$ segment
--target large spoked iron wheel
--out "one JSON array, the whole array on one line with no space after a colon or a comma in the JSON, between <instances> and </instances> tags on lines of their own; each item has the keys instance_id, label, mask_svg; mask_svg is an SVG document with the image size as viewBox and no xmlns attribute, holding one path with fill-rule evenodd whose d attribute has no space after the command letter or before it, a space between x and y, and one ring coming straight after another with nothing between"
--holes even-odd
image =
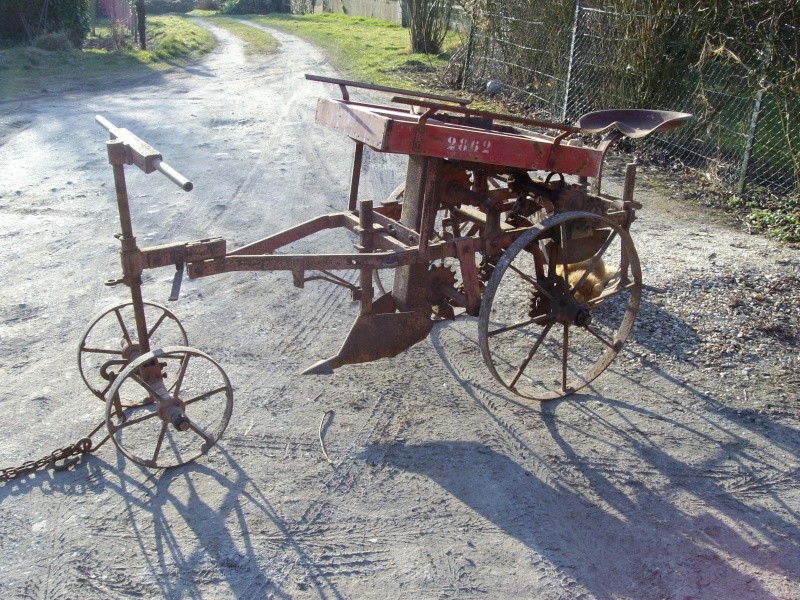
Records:
<instances>
[{"instance_id":1,"label":"large spoked iron wheel","mask_svg":"<svg viewBox=\"0 0 800 600\"><path fill-rule=\"evenodd\" d=\"M188 463L206 454L222 435L230 419L233 405L233 393L229 379L219 364L204 353L191 348L177 346L154 350L132 361L117 377L108 392L106 403L106 427L115 445L128 458L149 468L168 468ZM153 369L162 377L161 397L158 392L159 384L153 382ZM170 402L159 401L165 390ZM174 411L180 414L177 427Z\"/></svg>"},{"instance_id":2,"label":"large spoked iron wheel","mask_svg":"<svg viewBox=\"0 0 800 600\"><path fill-rule=\"evenodd\" d=\"M567 212L550 217L524 233L502 254L484 292L479 320L479 343L484 360L492 375L507 389L524 398L542 401L560 398L575 392L590 383L608 367L627 340L639 309L642 289L640 264L632 241L627 231L606 218L587 212Z\"/></svg>"},{"instance_id":3,"label":"large spoked iron wheel","mask_svg":"<svg viewBox=\"0 0 800 600\"><path fill-rule=\"evenodd\" d=\"M89 389L100 399L105 401L107 393L116 377L132 359L141 354L132 302L128 301L111 306L100 313L89 325L78 346L78 364L81 377ZM186 346L188 342L186 332L178 319L170 310L156 303L144 302L143 306L147 324L150 349L169 346Z\"/></svg>"}]
</instances>

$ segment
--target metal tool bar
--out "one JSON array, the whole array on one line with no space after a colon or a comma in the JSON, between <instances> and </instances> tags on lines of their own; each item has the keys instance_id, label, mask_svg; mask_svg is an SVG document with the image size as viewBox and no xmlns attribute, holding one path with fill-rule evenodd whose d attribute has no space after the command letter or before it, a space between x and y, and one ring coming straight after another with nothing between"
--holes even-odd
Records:
<instances>
[{"instance_id":1,"label":"metal tool bar","mask_svg":"<svg viewBox=\"0 0 800 600\"><path fill-rule=\"evenodd\" d=\"M425 108L435 111L442 110L461 113L470 116L476 116L513 123L548 129L552 129L562 131L569 133L579 133L581 130L579 128L563 124L527 118L501 113L497 113L470 108L449 106L412 98L397 96L392 98L392 102Z\"/></svg>"},{"instance_id":2,"label":"metal tool bar","mask_svg":"<svg viewBox=\"0 0 800 600\"><path fill-rule=\"evenodd\" d=\"M306 79L313 81L335 84L341 86L349 86L371 90L423 98L462 105L466 105L472 103L472 98L463 98L451 96L433 94L411 90L361 82L338 79L309 74L305 74ZM343 98L347 100L350 98Z\"/></svg>"}]
</instances>

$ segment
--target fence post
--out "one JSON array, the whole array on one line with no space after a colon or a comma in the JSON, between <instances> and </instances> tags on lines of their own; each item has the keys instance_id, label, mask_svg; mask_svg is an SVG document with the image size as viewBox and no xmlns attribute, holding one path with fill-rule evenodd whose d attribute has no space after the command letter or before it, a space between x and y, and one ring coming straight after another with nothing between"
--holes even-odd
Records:
<instances>
[{"instance_id":1,"label":"fence post","mask_svg":"<svg viewBox=\"0 0 800 600\"><path fill-rule=\"evenodd\" d=\"M461 89L463 90L467 89L470 76L470 70L472 58L474 29L475 27L473 17L469 16L470 21L467 42L462 73L462 80Z\"/></svg>"},{"instance_id":2,"label":"fence post","mask_svg":"<svg viewBox=\"0 0 800 600\"><path fill-rule=\"evenodd\" d=\"M737 194L743 194L746 186L746 179L752 150L755 140L761 109L765 84L766 75L762 75L759 84L759 88L756 95L754 105L748 136L745 146L737 189ZM770 31L771 35L767 40L764 54L765 58L765 62L770 62L772 55L772 42L777 32L777 19L773 17Z\"/></svg>"},{"instance_id":3,"label":"fence post","mask_svg":"<svg viewBox=\"0 0 800 600\"><path fill-rule=\"evenodd\" d=\"M743 194L746 184L746 178L749 165L752 148L754 144L760 114L763 95L763 87L760 87L756 95L748 136L745 146L737 189L737 194Z\"/></svg>"},{"instance_id":4,"label":"fence post","mask_svg":"<svg viewBox=\"0 0 800 600\"><path fill-rule=\"evenodd\" d=\"M570 98L570 90L572 82L573 68L577 42L577 36L582 6L581 0L575 0L575 8L572 31L566 81L566 87L564 97L562 113L562 121L566 123L568 120L568 105Z\"/></svg>"}]
</instances>

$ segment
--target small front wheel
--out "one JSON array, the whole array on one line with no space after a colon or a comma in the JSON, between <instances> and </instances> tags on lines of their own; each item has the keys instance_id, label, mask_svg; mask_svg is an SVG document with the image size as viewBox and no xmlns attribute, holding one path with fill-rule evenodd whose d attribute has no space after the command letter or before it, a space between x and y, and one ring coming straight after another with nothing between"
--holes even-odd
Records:
<instances>
[{"instance_id":1,"label":"small front wheel","mask_svg":"<svg viewBox=\"0 0 800 600\"><path fill-rule=\"evenodd\" d=\"M176 346L154 350L139 357L126 366L115 379L107 394L106 403L106 425L112 441L124 455L135 462L151 468L167 468L188 463L206 454L222 435L230 419L233 405L233 395L230 381L220 365L204 353L188 347Z\"/></svg>"},{"instance_id":2,"label":"small front wheel","mask_svg":"<svg viewBox=\"0 0 800 600\"><path fill-rule=\"evenodd\" d=\"M605 217L585 212L567 212L550 217L526 231L501 256L487 285L482 302L479 320L479 343L485 363L492 374L505 388L522 397L542 401L561 398L586 386L608 367L627 340L639 309L642 288L640 263L630 236L625 229Z\"/></svg>"},{"instance_id":3,"label":"small front wheel","mask_svg":"<svg viewBox=\"0 0 800 600\"><path fill-rule=\"evenodd\" d=\"M103 401L115 378L131 360L141 354L141 345L138 339L133 302L127 301L110 306L93 319L82 337L78 347L78 364L81 377L90 391ZM143 310L148 326L148 342L150 348L173 346L186 346L188 342L186 332L175 314L162 305L151 302L142 302Z\"/></svg>"}]
</instances>

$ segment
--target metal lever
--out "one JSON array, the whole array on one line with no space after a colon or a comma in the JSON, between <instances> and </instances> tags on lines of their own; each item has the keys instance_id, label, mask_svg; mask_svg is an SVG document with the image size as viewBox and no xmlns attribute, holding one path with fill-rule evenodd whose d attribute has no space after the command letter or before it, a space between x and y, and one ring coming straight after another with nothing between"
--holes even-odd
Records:
<instances>
[{"instance_id":1,"label":"metal lever","mask_svg":"<svg viewBox=\"0 0 800 600\"><path fill-rule=\"evenodd\" d=\"M173 279L172 287L170 295L168 300L173 302L178 300L183 277L184 271L184 263L176 263L176 272Z\"/></svg>"}]
</instances>

